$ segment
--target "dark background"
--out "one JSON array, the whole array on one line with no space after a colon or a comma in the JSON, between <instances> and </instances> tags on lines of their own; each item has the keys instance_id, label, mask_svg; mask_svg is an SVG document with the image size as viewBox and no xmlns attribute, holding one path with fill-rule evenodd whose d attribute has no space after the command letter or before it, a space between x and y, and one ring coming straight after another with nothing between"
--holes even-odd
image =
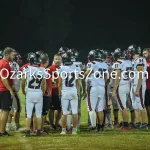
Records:
<instances>
[{"instance_id":1,"label":"dark background","mask_svg":"<svg viewBox=\"0 0 150 150\"><path fill-rule=\"evenodd\" d=\"M61 46L65 46L71 48L76 48L80 53L80 57L83 62L85 60L89 50L95 48L104 48L108 50L113 50L118 47L127 48L131 44L136 44L142 47L149 47L150 23L150 9L147 1L140 1L140 2L132 0L99 0L97 1L93 0L89 1L81 0L34 0L0 0L0 16L1 20L0 25L0 49L3 49L7 46L14 48L24 56L28 52L42 50L48 52L51 59Z\"/></svg>"}]
</instances>

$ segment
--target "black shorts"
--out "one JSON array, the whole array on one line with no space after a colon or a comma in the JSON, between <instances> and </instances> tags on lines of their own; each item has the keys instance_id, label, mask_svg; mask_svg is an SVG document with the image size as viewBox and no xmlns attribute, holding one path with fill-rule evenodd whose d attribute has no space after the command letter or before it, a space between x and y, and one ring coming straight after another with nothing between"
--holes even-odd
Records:
<instances>
[{"instance_id":1,"label":"black shorts","mask_svg":"<svg viewBox=\"0 0 150 150\"><path fill-rule=\"evenodd\" d=\"M47 115L50 108L51 98L50 96L43 96L43 106L42 115Z\"/></svg>"},{"instance_id":2,"label":"black shorts","mask_svg":"<svg viewBox=\"0 0 150 150\"><path fill-rule=\"evenodd\" d=\"M2 110L6 110L10 111L12 106L12 101L13 101L11 97L11 95L9 91L0 91L0 109Z\"/></svg>"},{"instance_id":3,"label":"black shorts","mask_svg":"<svg viewBox=\"0 0 150 150\"><path fill-rule=\"evenodd\" d=\"M52 99L50 105L50 109L55 110L60 110L61 108L61 103L59 99L59 97L60 96L52 95Z\"/></svg>"},{"instance_id":4,"label":"black shorts","mask_svg":"<svg viewBox=\"0 0 150 150\"><path fill-rule=\"evenodd\" d=\"M146 107L150 106L150 90L147 89L145 92L145 105Z\"/></svg>"}]
</instances>

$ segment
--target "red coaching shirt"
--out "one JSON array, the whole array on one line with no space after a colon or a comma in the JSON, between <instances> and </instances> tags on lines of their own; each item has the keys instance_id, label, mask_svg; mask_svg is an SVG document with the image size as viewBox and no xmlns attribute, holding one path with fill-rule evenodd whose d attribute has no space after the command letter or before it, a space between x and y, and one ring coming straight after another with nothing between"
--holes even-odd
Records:
<instances>
[{"instance_id":1,"label":"red coaching shirt","mask_svg":"<svg viewBox=\"0 0 150 150\"><path fill-rule=\"evenodd\" d=\"M59 93L58 88L58 80L57 76L58 78L58 74L56 73L54 73L54 78L52 78L53 72L57 71L60 67L53 64L54 65L52 65L48 68L49 70L49 74L51 75L52 89L52 94L58 96ZM57 79L55 79L56 77Z\"/></svg>"},{"instance_id":2,"label":"red coaching shirt","mask_svg":"<svg viewBox=\"0 0 150 150\"><path fill-rule=\"evenodd\" d=\"M7 91L8 90L5 86L2 81L2 77L7 77L8 82L11 87L13 83L13 81L14 80L10 79L12 74L11 71L10 64L9 66L9 61L5 60L6 59L1 59L0 62L0 91ZM1 70L4 69L6 70ZM9 71L6 71L7 70Z\"/></svg>"},{"instance_id":3,"label":"red coaching shirt","mask_svg":"<svg viewBox=\"0 0 150 150\"><path fill-rule=\"evenodd\" d=\"M147 66L148 78L146 81L146 89L150 90L150 60L147 61Z\"/></svg>"}]
</instances>

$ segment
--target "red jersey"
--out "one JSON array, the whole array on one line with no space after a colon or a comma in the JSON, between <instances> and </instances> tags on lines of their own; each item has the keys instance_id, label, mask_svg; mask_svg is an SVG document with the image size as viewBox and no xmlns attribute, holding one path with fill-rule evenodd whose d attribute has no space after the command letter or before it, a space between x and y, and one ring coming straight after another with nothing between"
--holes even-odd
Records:
<instances>
[{"instance_id":1,"label":"red jersey","mask_svg":"<svg viewBox=\"0 0 150 150\"><path fill-rule=\"evenodd\" d=\"M150 60L148 60L147 63L147 67L148 77L146 81L146 89L150 90Z\"/></svg>"},{"instance_id":2,"label":"red jersey","mask_svg":"<svg viewBox=\"0 0 150 150\"><path fill-rule=\"evenodd\" d=\"M8 82L11 87L13 83L13 81L14 80L10 79L12 74L11 72L11 68L8 61L4 59L1 59L0 62L0 72L1 70L0 77L0 91L7 91L8 90L5 86L2 81L2 77L7 77ZM1 69L7 69L5 70L1 71L3 70Z\"/></svg>"},{"instance_id":3,"label":"red jersey","mask_svg":"<svg viewBox=\"0 0 150 150\"><path fill-rule=\"evenodd\" d=\"M26 64L21 67L20 67L19 71L21 71L22 72L24 68L28 67L30 64L28 63Z\"/></svg>"},{"instance_id":4,"label":"red jersey","mask_svg":"<svg viewBox=\"0 0 150 150\"><path fill-rule=\"evenodd\" d=\"M45 96L51 96L52 94L52 83L50 79L46 79L46 91L44 95ZM42 65L39 66L45 68L44 65L40 64ZM50 74L50 71L49 73L50 70L48 70L48 74Z\"/></svg>"},{"instance_id":5,"label":"red jersey","mask_svg":"<svg viewBox=\"0 0 150 150\"><path fill-rule=\"evenodd\" d=\"M54 73L54 78L51 77L52 89L52 94L54 95L58 95L59 93L58 88L58 76L57 78L58 74L56 73ZM48 69L49 69L49 73L52 77L53 73L53 72L57 71L60 67L55 66L57 65L52 64ZM57 79L55 79L56 77Z\"/></svg>"}]
</instances>

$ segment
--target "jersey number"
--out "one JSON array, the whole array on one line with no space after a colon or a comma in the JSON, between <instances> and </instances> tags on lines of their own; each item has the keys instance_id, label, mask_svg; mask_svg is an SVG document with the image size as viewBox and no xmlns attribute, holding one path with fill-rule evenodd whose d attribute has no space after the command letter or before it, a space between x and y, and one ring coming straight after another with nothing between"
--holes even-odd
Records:
<instances>
[{"instance_id":1,"label":"jersey number","mask_svg":"<svg viewBox=\"0 0 150 150\"><path fill-rule=\"evenodd\" d=\"M115 64L115 68L118 68L118 64Z\"/></svg>"},{"instance_id":2,"label":"jersey number","mask_svg":"<svg viewBox=\"0 0 150 150\"><path fill-rule=\"evenodd\" d=\"M38 75L37 77L33 76L32 75L32 79L29 83L29 84L28 88L35 89L40 89L41 85L42 79L39 78L42 77ZM31 84L33 84L36 83L38 85L34 86Z\"/></svg>"},{"instance_id":3,"label":"jersey number","mask_svg":"<svg viewBox=\"0 0 150 150\"><path fill-rule=\"evenodd\" d=\"M105 72L106 72L106 69L99 68L98 70L99 72L96 76L96 78L102 78L103 77Z\"/></svg>"},{"instance_id":4,"label":"jersey number","mask_svg":"<svg viewBox=\"0 0 150 150\"><path fill-rule=\"evenodd\" d=\"M71 78L69 80L69 74L67 74L67 78L65 80L65 86L68 87L73 87L74 84L72 83L75 79L75 73L71 73Z\"/></svg>"},{"instance_id":5,"label":"jersey number","mask_svg":"<svg viewBox=\"0 0 150 150\"><path fill-rule=\"evenodd\" d=\"M132 67L127 67L126 69L126 73L123 75L125 75L124 80L129 80L129 71L131 71Z\"/></svg>"}]
</instances>

